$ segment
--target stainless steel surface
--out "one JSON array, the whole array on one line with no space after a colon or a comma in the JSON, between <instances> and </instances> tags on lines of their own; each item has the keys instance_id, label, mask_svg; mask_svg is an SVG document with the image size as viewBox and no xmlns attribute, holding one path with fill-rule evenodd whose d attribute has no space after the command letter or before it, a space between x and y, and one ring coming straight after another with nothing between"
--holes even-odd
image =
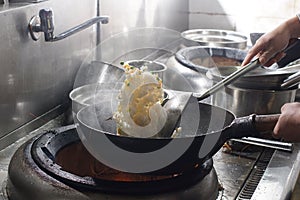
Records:
<instances>
[{"instance_id":1,"label":"stainless steel surface","mask_svg":"<svg viewBox=\"0 0 300 200\"><path fill-rule=\"evenodd\" d=\"M37 3L45 1L48 1L46 0L9 0L10 3Z\"/></svg>"},{"instance_id":2,"label":"stainless steel surface","mask_svg":"<svg viewBox=\"0 0 300 200\"><path fill-rule=\"evenodd\" d=\"M168 67L164 64L160 62L145 60L130 60L125 62L131 66L138 68L145 67L147 67L147 70L154 74L158 75L158 76L163 82L163 77L165 72L167 68Z\"/></svg>"},{"instance_id":3,"label":"stainless steel surface","mask_svg":"<svg viewBox=\"0 0 300 200\"><path fill-rule=\"evenodd\" d=\"M244 137L246 138L238 139L230 139L233 141L248 144L265 147L274 149L290 152L294 151L293 150L293 143L283 142L272 140L258 138L250 137Z\"/></svg>"},{"instance_id":4,"label":"stainless steel surface","mask_svg":"<svg viewBox=\"0 0 300 200\"><path fill-rule=\"evenodd\" d=\"M299 152L300 148L300 144L295 144L294 149L294 153L290 153L281 151L275 151L269 164L263 175L263 176L252 197L253 200L260 199L276 199L285 200L290 198L299 175L300 165L300 154Z\"/></svg>"},{"instance_id":5,"label":"stainless steel surface","mask_svg":"<svg viewBox=\"0 0 300 200\"><path fill-rule=\"evenodd\" d=\"M253 113L260 114L269 114L280 113L280 109L282 105L289 102L293 102L295 99L297 89L281 90L263 90L247 89L236 87L230 85L225 88L225 92L222 91L215 94L212 99L213 104L227 109L231 111L238 117L248 115Z\"/></svg>"},{"instance_id":6,"label":"stainless steel surface","mask_svg":"<svg viewBox=\"0 0 300 200\"><path fill-rule=\"evenodd\" d=\"M163 107L166 109L167 115L167 119L166 123L163 128L158 134L158 136L163 137L176 137L176 132L175 130L180 127L179 122L182 115L187 106L191 101L192 94L191 92L173 91L175 90L171 91L167 91L168 96L168 100L164 103ZM196 102L194 99L194 103Z\"/></svg>"},{"instance_id":7,"label":"stainless steel surface","mask_svg":"<svg viewBox=\"0 0 300 200\"><path fill-rule=\"evenodd\" d=\"M229 47L241 49L245 49L247 46L247 36L237 32L225 30L211 29L191 29L193 30L189 30L182 32L182 37L188 40L189 41L197 42L201 45L205 46L222 47Z\"/></svg>"},{"instance_id":8,"label":"stainless steel surface","mask_svg":"<svg viewBox=\"0 0 300 200\"><path fill-rule=\"evenodd\" d=\"M67 113L67 110L66 105L59 105L55 107L42 115L37 117L33 120L18 128L14 130L8 134L4 136L0 139L0 149L4 149L5 147L10 145L11 143L16 141L17 140L21 137L23 137L26 132L29 132L39 127L62 113ZM69 121L66 121L66 123L69 123Z\"/></svg>"},{"instance_id":9,"label":"stainless steel surface","mask_svg":"<svg viewBox=\"0 0 300 200\"><path fill-rule=\"evenodd\" d=\"M243 186L242 190L241 190L236 198L236 200L250 200L258 185L263 175L265 170L267 167L270 160L271 159L274 152L274 150L269 149L265 149L260 155L255 164Z\"/></svg>"},{"instance_id":10,"label":"stainless steel surface","mask_svg":"<svg viewBox=\"0 0 300 200\"><path fill-rule=\"evenodd\" d=\"M44 130L45 130L60 126L64 124L64 120L65 120L63 115L60 116L54 119L43 125L31 132L29 130L29 132L23 129L21 134L25 136L24 137L17 139L16 138L14 143L1 150L0 151L0 183L1 187L0 194L0 200L8 200L8 198L5 191L6 189L6 184L7 176L8 166L13 155L18 148L25 142L35 136L39 134Z\"/></svg>"},{"instance_id":11,"label":"stainless steel surface","mask_svg":"<svg viewBox=\"0 0 300 200\"><path fill-rule=\"evenodd\" d=\"M183 48L176 52L175 57L179 62L185 66L201 73L205 73L213 69L220 70L224 68L231 67L237 71L237 66L241 66L240 65L246 56L247 55L247 51L239 49L224 47L220 47L198 46L193 46L191 47L187 47Z\"/></svg>"},{"instance_id":12,"label":"stainless steel surface","mask_svg":"<svg viewBox=\"0 0 300 200\"><path fill-rule=\"evenodd\" d=\"M300 71L292 75L285 79L281 85L282 86L280 87L285 89L293 87L299 85L300 79Z\"/></svg>"},{"instance_id":13,"label":"stainless steel surface","mask_svg":"<svg viewBox=\"0 0 300 200\"><path fill-rule=\"evenodd\" d=\"M123 1L115 0L100 0L100 13L110 16L110 23L105 26L107 28L101 30L101 35L103 39L107 38L112 35L120 32L134 28L141 27L163 27L181 32L188 29L189 19L189 13L187 12L189 9L189 5L188 1L176 0L164 0L164 4L159 0L153 0L149 1L145 0L127 0Z\"/></svg>"},{"instance_id":14,"label":"stainless steel surface","mask_svg":"<svg viewBox=\"0 0 300 200\"><path fill-rule=\"evenodd\" d=\"M205 91L204 93L200 94L194 94L195 98L196 96L198 100L202 100L206 98L220 90L223 87L228 85L232 83L237 79L245 74L250 71L253 70L258 67L261 66L258 59L257 59L253 61L246 66L244 67L239 69L233 73L223 79L214 85L210 88Z\"/></svg>"},{"instance_id":15,"label":"stainless steel surface","mask_svg":"<svg viewBox=\"0 0 300 200\"><path fill-rule=\"evenodd\" d=\"M49 42L53 42L61 40L81 31L97 23L107 24L109 20L108 16L98 16L91 19L66 31L55 36L54 33L54 28L53 11L50 9L41 9L38 16L33 16L29 22L28 26L30 35L34 41L37 41L39 38L36 33L43 32L44 34L45 41Z\"/></svg>"},{"instance_id":16,"label":"stainless steel surface","mask_svg":"<svg viewBox=\"0 0 300 200\"><path fill-rule=\"evenodd\" d=\"M96 0L85 1L83 2L78 0L72 1L66 1L62 4L60 0L53 0L36 3L8 3L0 7L0 24L1 28L0 37L0 41L1 45L0 50L1 70L0 79L0 90L2 94L0 98L0 139L9 140L2 143L6 145L15 141L17 137L23 137L24 132L15 133L13 137L8 136L12 131L16 132L21 127L59 105L68 102L68 93L72 90L75 75L84 58L95 45L96 41L96 33L93 28L89 28L81 33L55 44L48 44L41 40L37 42L32 41L27 29L28 22L32 16L36 14L41 8L52 8L55 13L55 18L57 22L56 31L61 32L69 28L78 25L79 22L96 16Z\"/></svg>"},{"instance_id":17,"label":"stainless steel surface","mask_svg":"<svg viewBox=\"0 0 300 200\"><path fill-rule=\"evenodd\" d=\"M166 61L167 69L164 75L164 86L169 89L197 93L201 93L208 89L208 88L212 86L213 82L204 74L194 70L186 67L178 62L175 57L176 56L172 56ZM202 100L208 103L212 102L211 101L210 96L209 98Z\"/></svg>"},{"instance_id":18,"label":"stainless steel surface","mask_svg":"<svg viewBox=\"0 0 300 200\"><path fill-rule=\"evenodd\" d=\"M119 92L119 89L121 88L121 82L119 87L117 88L116 89L115 85L102 83L97 83L95 84L90 84L79 87L74 89L70 92L69 96L72 101L72 109L75 115L76 114L84 107L94 104L97 104L102 102L100 101L116 100Z\"/></svg>"}]
</instances>

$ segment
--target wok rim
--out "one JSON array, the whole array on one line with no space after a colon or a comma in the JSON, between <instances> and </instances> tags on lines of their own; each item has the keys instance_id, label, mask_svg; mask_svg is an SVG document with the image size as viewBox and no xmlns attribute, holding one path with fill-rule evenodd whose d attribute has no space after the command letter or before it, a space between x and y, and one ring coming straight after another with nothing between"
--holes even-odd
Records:
<instances>
[{"instance_id":1,"label":"wok rim","mask_svg":"<svg viewBox=\"0 0 300 200\"><path fill-rule=\"evenodd\" d=\"M89 105L85 107L84 107L77 112L76 117L80 124L77 123L76 128L76 129L82 125L89 129L97 132L100 133L114 137L124 138L128 139L141 140L146 140L144 139L151 140L166 140L181 139L179 140L187 139L191 139L203 136L211 135L212 134L216 134L221 132L228 127L229 127L232 122L237 118L235 114L229 110L224 108L206 103L200 102L198 102L198 105L202 105L219 109L223 111L227 114L230 114L233 119L232 120L230 123L223 127L223 129L218 130L210 132L203 133L198 135L197 134L193 136L192 135L188 135L185 137L149 137L145 138L141 137L135 137L127 135L119 135L116 133L111 133L107 131L101 130L98 129L90 126L83 122L83 120L79 116L85 109L89 109L91 107L96 105ZM109 119L112 120L114 119Z\"/></svg>"}]
</instances>

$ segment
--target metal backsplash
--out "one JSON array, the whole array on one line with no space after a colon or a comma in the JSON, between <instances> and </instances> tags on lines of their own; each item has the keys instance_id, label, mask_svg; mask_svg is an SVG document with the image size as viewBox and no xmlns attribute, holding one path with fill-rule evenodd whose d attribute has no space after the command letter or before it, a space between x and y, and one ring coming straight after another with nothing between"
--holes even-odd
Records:
<instances>
[{"instance_id":1,"label":"metal backsplash","mask_svg":"<svg viewBox=\"0 0 300 200\"><path fill-rule=\"evenodd\" d=\"M176 0L167 0L163 2L159 0L127 0L123 1L117 0L53 0L43 1L35 0L31 1L25 0L0 0L0 71L0 150L24 135L34 127L39 125L35 121L45 122L49 117L44 116L59 110L59 106L69 101L68 94L72 89L77 70L85 57L98 42L116 33L136 27L164 27L182 32L188 28L188 1ZM38 15L40 9L46 9L51 8L54 14L55 27L54 34L60 33L81 23L99 14L109 16L109 24L94 26L60 41L54 42L45 42L43 35L37 42L31 39L27 26L32 16Z\"/></svg>"},{"instance_id":2,"label":"metal backsplash","mask_svg":"<svg viewBox=\"0 0 300 200\"><path fill-rule=\"evenodd\" d=\"M127 30L132 28L141 27L162 27L174 30L181 32L188 29L189 17L188 13L189 7L189 1L185 0L121 0L100 0L100 13L110 16L110 22L105 29L101 29L102 38L104 39L116 33Z\"/></svg>"},{"instance_id":3,"label":"metal backsplash","mask_svg":"<svg viewBox=\"0 0 300 200\"><path fill-rule=\"evenodd\" d=\"M63 40L56 42L45 42L43 37L37 41L33 41L28 32L27 26L32 16L38 15L40 9L49 8L53 9L55 20L55 33L60 33L85 21L97 15L97 0L66 0L62 1L58 0L51 0L38 3L5 3L0 6L0 71L0 135L0 148L2 148L1 141L8 137L13 132L18 130L21 126L25 125L41 116L45 113L68 101L68 95L72 88L76 73L83 60L90 51L95 46L96 40L96 28L92 27Z\"/></svg>"}]
</instances>

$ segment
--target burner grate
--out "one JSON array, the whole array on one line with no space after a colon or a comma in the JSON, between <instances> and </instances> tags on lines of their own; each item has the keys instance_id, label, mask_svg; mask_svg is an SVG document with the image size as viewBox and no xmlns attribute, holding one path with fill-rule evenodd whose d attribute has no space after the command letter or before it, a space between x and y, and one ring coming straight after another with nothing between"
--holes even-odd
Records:
<instances>
[{"instance_id":1,"label":"burner grate","mask_svg":"<svg viewBox=\"0 0 300 200\"><path fill-rule=\"evenodd\" d=\"M249 176L241 190L236 199L239 200L250 200L256 189L271 159L274 152L274 150L272 149L265 149L260 156L253 168Z\"/></svg>"}]
</instances>

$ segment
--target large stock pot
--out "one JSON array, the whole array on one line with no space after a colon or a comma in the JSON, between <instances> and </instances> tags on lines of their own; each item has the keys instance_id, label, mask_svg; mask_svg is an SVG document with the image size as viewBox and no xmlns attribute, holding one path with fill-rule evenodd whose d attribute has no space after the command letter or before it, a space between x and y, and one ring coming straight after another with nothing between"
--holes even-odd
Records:
<instances>
[{"instance_id":1,"label":"large stock pot","mask_svg":"<svg viewBox=\"0 0 300 200\"><path fill-rule=\"evenodd\" d=\"M272 90L250 89L232 86L233 85L228 85L230 86L225 87L225 91L216 93L212 98L213 104L227 109L231 111L238 117L245 116L253 113L260 114L271 114L280 113L280 109L284 104L289 102L293 102L295 99L297 88L295 88L284 90Z\"/></svg>"}]
</instances>

